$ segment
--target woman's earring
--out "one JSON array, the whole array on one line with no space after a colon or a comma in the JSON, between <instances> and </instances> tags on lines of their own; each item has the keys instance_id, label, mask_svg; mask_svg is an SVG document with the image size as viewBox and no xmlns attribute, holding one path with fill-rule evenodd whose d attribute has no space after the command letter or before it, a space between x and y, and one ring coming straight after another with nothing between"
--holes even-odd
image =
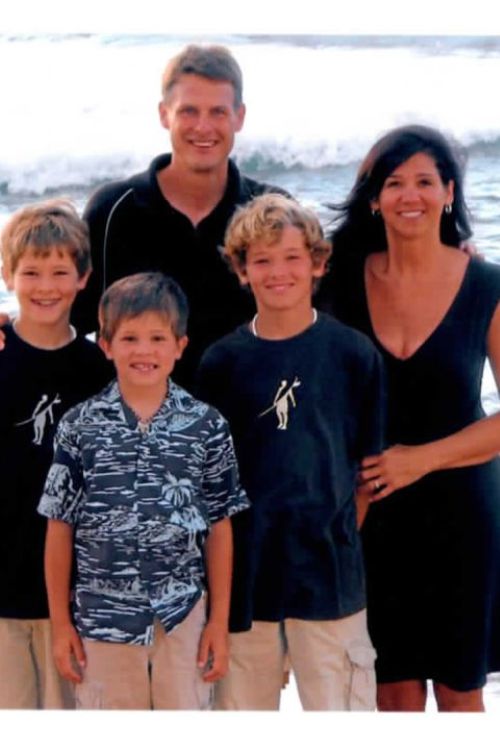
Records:
<instances>
[{"instance_id":1,"label":"woman's earring","mask_svg":"<svg viewBox=\"0 0 500 750\"><path fill-rule=\"evenodd\" d=\"M452 205L451 203L445 205L444 210L446 214L451 214L452 212Z\"/></svg>"},{"instance_id":2,"label":"woman's earring","mask_svg":"<svg viewBox=\"0 0 500 750\"><path fill-rule=\"evenodd\" d=\"M379 209L372 208L371 211L373 218L378 217L380 216L380 212Z\"/></svg>"}]
</instances>

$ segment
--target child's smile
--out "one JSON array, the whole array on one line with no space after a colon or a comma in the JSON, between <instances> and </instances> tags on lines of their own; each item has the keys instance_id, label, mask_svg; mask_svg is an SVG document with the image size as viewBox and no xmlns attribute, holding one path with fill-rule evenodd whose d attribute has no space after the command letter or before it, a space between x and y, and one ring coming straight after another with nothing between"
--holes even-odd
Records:
<instances>
[{"instance_id":1,"label":"child's smile","mask_svg":"<svg viewBox=\"0 0 500 750\"><path fill-rule=\"evenodd\" d=\"M271 244L261 241L253 243L248 248L244 271L240 272L240 280L250 286L260 314L263 310L277 310L296 309L303 306L310 310L314 278L320 278L323 273L323 263L315 267L310 250L306 247L302 230L296 227L289 225L284 227L278 240Z\"/></svg>"},{"instance_id":2,"label":"child's smile","mask_svg":"<svg viewBox=\"0 0 500 750\"><path fill-rule=\"evenodd\" d=\"M140 315L122 320L118 326L110 342L100 341L106 356L114 362L121 389L152 388L166 388L167 381L183 351L187 342L186 337L177 338L167 317L155 312L146 312Z\"/></svg>"}]
</instances>

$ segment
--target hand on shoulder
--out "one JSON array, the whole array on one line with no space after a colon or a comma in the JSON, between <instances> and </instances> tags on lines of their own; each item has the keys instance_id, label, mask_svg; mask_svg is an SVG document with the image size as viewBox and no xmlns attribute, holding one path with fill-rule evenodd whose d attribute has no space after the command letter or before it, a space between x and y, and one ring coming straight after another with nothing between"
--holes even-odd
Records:
<instances>
[{"instance_id":1,"label":"hand on shoulder","mask_svg":"<svg viewBox=\"0 0 500 750\"><path fill-rule=\"evenodd\" d=\"M1 328L9 323L10 323L10 318L7 313L0 313L0 351L4 349L5 343L5 335Z\"/></svg>"}]
</instances>

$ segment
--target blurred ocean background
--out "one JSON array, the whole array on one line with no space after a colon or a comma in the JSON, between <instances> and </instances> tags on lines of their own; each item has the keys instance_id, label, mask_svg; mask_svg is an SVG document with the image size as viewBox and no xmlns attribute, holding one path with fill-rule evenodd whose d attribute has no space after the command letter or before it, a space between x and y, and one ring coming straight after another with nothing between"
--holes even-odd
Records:
<instances>
[{"instance_id":1,"label":"blurred ocean background","mask_svg":"<svg viewBox=\"0 0 500 750\"><path fill-rule=\"evenodd\" d=\"M409 36L225 35L207 38L145 34L71 34L0 34L0 228L15 208L47 196L64 195L71 197L81 211L89 195L100 184L144 169L154 156L169 149L168 133L160 127L157 113L161 74L167 60L189 41L223 43L231 49L243 68L247 116L244 130L238 135L234 155L243 172L281 186L318 211L326 227L331 216L324 203L345 198L361 158L380 133L394 126L416 121L435 126L460 142L467 151L466 193L472 214L476 247L488 259L500 264L500 37ZM483 385L483 401L488 412L500 407L491 373L487 368ZM486 691L486 708L497 710L500 703L500 676L490 678ZM283 708L296 712L300 704L293 684L283 693ZM15 310L15 303L0 282L0 309Z\"/></svg>"},{"instance_id":2,"label":"blurred ocean background","mask_svg":"<svg viewBox=\"0 0 500 750\"><path fill-rule=\"evenodd\" d=\"M356 168L372 142L386 129L414 121L436 126L461 143L467 152L466 192L473 218L474 240L481 254L500 264L500 100L497 93L500 76L500 37L409 36L225 35L207 38L145 34L140 35L74 34L0 34L0 227L15 208L39 198L61 194L71 196L81 210L91 192L101 183L142 170L156 154L169 149L168 132L160 127L157 113L161 74L167 60L189 41L223 43L231 49L242 66L247 117L243 131L238 135L234 155L243 172L283 187L318 211L326 226L331 216L324 203L343 199L352 183ZM498 404L490 371L485 375L484 398L488 410ZM0 308L11 309L14 303L0 282Z\"/></svg>"},{"instance_id":3,"label":"blurred ocean background","mask_svg":"<svg viewBox=\"0 0 500 750\"><path fill-rule=\"evenodd\" d=\"M477 242L483 252L500 260L500 101L497 94L500 77L500 37L294 36L287 37L234 35L193 41L217 41L232 49L243 69L248 119L237 138L235 156L244 172L277 182L321 211L324 201L342 198L351 184L357 164L375 138L389 127L415 121L435 125L460 141L468 150L467 192L474 218ZM92 189L102 182L143 169L152 157L169 148L168 132L161 128L157 114L161 73L168 58L192 39L157 35L138 36L83 34L25 36L0 34L0 102L0 222L16 207L45 195L65 193L83 205Z\"/></svg>"}]
</instances>

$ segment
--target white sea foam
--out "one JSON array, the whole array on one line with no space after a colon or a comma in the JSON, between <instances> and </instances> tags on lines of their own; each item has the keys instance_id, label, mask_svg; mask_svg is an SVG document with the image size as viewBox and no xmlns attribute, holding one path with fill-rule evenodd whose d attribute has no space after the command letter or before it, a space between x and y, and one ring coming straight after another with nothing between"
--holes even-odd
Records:
<instances>
[{"instance_id":1,"label":"white sea foam","mask_svg":"<svg viewBox=\"0 0 500 750\"><path fill-rule=\"evenodd\" d=\"M500 112L494 92L500 79L500 43L473 43L460 47L446 40L390 42L374 38L340 45L316 38L300 45L296 40L270 41L266 37L249 40L232 38L223 40L233 49L244 71L247 121L234 150L241 163L255 168L303 166L312 169L358 161L377 135L389 127L409 121L423 121L441 127L467 144L492 143L500 149ZM5 195L40 194L47 190L90 185L127 174L143 167L153 155L169 148L168 134L160 126L156 112L161 72L166 61L186 40L157 37L111 37L83 36L17 38L0 37L2 119L0 145L0 191Z\"/></svg>"}]
</instances>

